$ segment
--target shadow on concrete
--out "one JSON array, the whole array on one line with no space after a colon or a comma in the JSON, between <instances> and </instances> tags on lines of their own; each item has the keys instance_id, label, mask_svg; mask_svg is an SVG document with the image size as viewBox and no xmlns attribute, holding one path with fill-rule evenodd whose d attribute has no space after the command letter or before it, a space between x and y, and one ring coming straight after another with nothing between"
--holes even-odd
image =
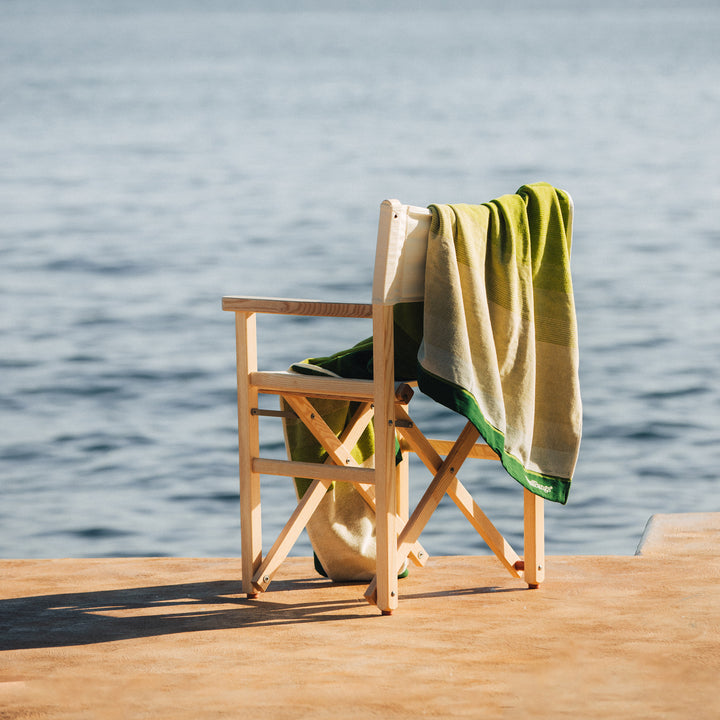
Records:
<instances>
[{"instance_id":1,"label":"shadow on concrete","mask_svg":"<svg viewBox=\"0 0 720 720\"><path fill-rule=\"evenodd\" d=\"M318 601L294 603L273 601L274 592L268 592L260 599L246 599L238 581L222 581L47 595L0 600L0 651L5 650L73 646L182 633L311 622L367 617L367 604L361 601L329 600L322 590L329 582L299 581L277 581L274 585L277 591L315 588L319 590Z\"/></svg>"},{"instance_id":2,"label":"shadow on concrete","mask_svg":"<svg viewBox=\"0 0 720 720\"><path fill-rule=\"evenodd\" d=\"M254 599L245 598L238 581L221 581L46 595L0 600L0 651L9 650L75 646L182 633L368 618L368 612L378 617L362 598L363 584L359 586L357 599L328 600L326 590L335 584L325 580L298 579L273 582L269 591ZM523 590L491 587L475 587L404 595L405 600L439 598L449 596ZM309 602L293 602L287 591L315 590L319 599Z\"/></svg>"}]
</instances>

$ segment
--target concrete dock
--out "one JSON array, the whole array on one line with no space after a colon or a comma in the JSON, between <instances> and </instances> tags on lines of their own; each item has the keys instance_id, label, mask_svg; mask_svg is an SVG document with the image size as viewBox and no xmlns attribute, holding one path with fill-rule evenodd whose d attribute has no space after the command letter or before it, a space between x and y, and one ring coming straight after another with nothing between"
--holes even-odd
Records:
<instances>
[{"instance_id":1,"label":"concrete dock","mask_svg":"<svg viewBox=\"0 0 720 720\"><path fill-rule=\"evenodd\" d=\"M316 576L309 559L290 559L265 594L252 601L240 593L240 559L85 559L0 560L0 718L174 718L421 718L720 718L720 513L653 516L637 556L548 557L546 582L536 591L509 577L494 557L439 557L400 582L400 609L386 618L362 600L363 585L334 585Z\"/></svg>"}]
</instances>

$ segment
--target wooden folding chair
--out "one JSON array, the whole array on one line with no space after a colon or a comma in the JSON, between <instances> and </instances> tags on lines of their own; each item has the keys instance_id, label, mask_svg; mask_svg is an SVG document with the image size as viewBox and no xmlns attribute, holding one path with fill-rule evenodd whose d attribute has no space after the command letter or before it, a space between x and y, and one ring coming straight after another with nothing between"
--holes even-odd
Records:
<instances>
[{"instance_id":1,"label":"wooden folding chair","mask_svg":"<svg viewBox=\"0 0 720 720\"><path fill-rule=\"evenodd\" d=\"M475 502L456 476L466 458L499 459L487 445L477 442L480 433L468 422L455 442L430 440L420 431L406 410L412 391L407 384L395 383L394 360L393 308L396 303L423 300L425 257L431 214L428 209L404 205L392 199L381 204L371 303L347 303L237 296L224 296L222 308L235 313L237 362L242 571L243 592L252 597L265 590L332 483L351 481L376 512L376 574L364 596L387 615L398 606L398 570L409 557L416 565L424 565L428 556L419 543L420 534L446 492L514 578L521 578L533 589L544 580L544 540L543 499L524 489L524 559L520 558ZM365 380L262 371L257 368L255 319L257 313L372 319L374 378ZM328 462L321 464L260 457L259 424L260 415L282 415L282 411L262 410L257 402L259 394L279 395L327 451ZM262 556L260 475L299 477L313 480L266 557ZM408 519L407 494L407 462L396 463L396 440L399 436L403 458L408 451L415 452L434 477L415 509ZM357 413L338 438L313 408L313 398L333 398L359 402ZM375 457L373 468L359 467L350 452L369 421L374 421Z\"/></svg>"}]
</instances>

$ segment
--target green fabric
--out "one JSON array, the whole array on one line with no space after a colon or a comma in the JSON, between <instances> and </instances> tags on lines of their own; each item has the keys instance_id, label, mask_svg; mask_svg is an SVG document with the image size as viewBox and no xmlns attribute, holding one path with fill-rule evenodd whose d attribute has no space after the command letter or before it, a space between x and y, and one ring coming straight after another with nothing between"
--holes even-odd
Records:
<instances>
[{"instance_id":1,"label":"green fabric","mask_svg":"<svg viewBox=\"0 0 720 720\"><path fill-rule=\"evenodd\" d=\"M417 355L422 338L423 303L397 304L394 309L395 380L415 380L417 372ZM373 379L373 341L370 337L347 349L326 357L311 358L291 366L293 371L305 374L330 374L352 379ZM286 442L291 458L297 461L323 463L328 455L300 419L291 418L285 421ZM313 405L336 435L340 434L358 408L358 403L339 400L313 399ZM351 454L361 466L374 455L374 440L373 425L369 424ZM303 496L312 481L304 478L296 478L295 482L299 498Z\"/></svg>"},{"instance_id":2,"label":"green fabric","mask_svg":"<svg viewBox=\"0 0 720 720\"><path fill-rule=\"evenodd\" d=\"M468 418L498 455L509 474L533 493L564 504L567 500L581 435L581 403L579 390L577 333L570 269L570 203L567 194L545 183L537 183L482 205L433 205L426 269L425 303L400 304L394 308L396 380L417 380L422 393ZM313 358L292 367L298 372L331 373L344 377L367 379L372 377L372 337L348 349L324 358ZM301 422L286 422L288 446L292 459L322 462L326 455ZM356 408L354 403L317 400L317 409L338 435ZM374 447L371 425L352 453L361 465L372 457ZM310 481L297 479L298 494L303 495Z\"/></svg>"},{"instance_id":3,"label":"green fabric","mask_svg":"<svg viewBox=\"0 0 720 720\"><path fill-rule=\"evenodd\" d=\"M579 450L582 417L578 375L578 350L576 321L570 271L570 201L566 194L545 183L536 183L483 205L434 205L427 260L423 343L419 353L418 384L423 393L470 419L499 457L509 474L538 496L565 504Z\"/></svg>"}]
</instances>

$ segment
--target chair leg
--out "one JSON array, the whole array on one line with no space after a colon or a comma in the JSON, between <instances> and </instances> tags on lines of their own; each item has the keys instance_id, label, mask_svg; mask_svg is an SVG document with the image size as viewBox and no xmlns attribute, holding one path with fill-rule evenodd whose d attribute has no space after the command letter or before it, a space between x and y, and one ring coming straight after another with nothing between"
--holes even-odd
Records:
<instances>
[{"instance_id":1,"label":"chair leg","mask_svg":"<svg viewBox=\"0 0 720 720\"><path fill-rule=\"evenodd\" d=\"M393 306L373 306L373 342L375 394L374 398L375 412L374 418L375 440L376 516L376 576L377 586L376 603L383 615L390 615L398 605L398 553L396 485L395 468L395 433L393 347Z\"/></svg>"},{"instance_id":2,"label":"chair leg","mask_svg":"<svg viewBox=\"0 0 720 720\"><path fill-rule=\"evenodd\" d=\"M397 495L396 500L397 506L396 511L399 518L405 523L409 517L409 457L407 452L403 452L401 462L396 465L396 489Z\"/></svg>"},{"instance_id":3,"label":"chair leg","mask_svg":"<svg viewBox=\"0 0 720 720\"><path fill-rule=\"evenodd\" d=\"M390 615L398 605L398 577L397 530L397 516L395 510L395 482L394 468L388 472L378 473L378 484L376 488L376 539L377 595L376 603L383 615Z\"/></svg>"},{"instance_id":4,"label":"chair leg","mask_svg":"<svg viewBox=\"0 0 720 720\"><path fill-rule=\"evenodd\" d=\"M544 500L525 488L524 493L524 579L530 589L537 589L545 577L544 538Z\"/></svg>"},{"instance_id":5,"label":"chair leg","mask_svg":"<svg viewBox=\"0 0 720 720\"><path fill-rule=\"evenodd\" d=\"M259 433L258 418L251 413L252 407L257 407L258 393L249 384L249 374L257 369L256 334L255 314L236 312L236 343L239 467L241 530L242 582L243 592L250 597L257 596L257 590L253 585L253 578L262 561L261 507L260 492L260 475L252 471L252 460L259 455Z\"/></svg>"}]
</instances>

